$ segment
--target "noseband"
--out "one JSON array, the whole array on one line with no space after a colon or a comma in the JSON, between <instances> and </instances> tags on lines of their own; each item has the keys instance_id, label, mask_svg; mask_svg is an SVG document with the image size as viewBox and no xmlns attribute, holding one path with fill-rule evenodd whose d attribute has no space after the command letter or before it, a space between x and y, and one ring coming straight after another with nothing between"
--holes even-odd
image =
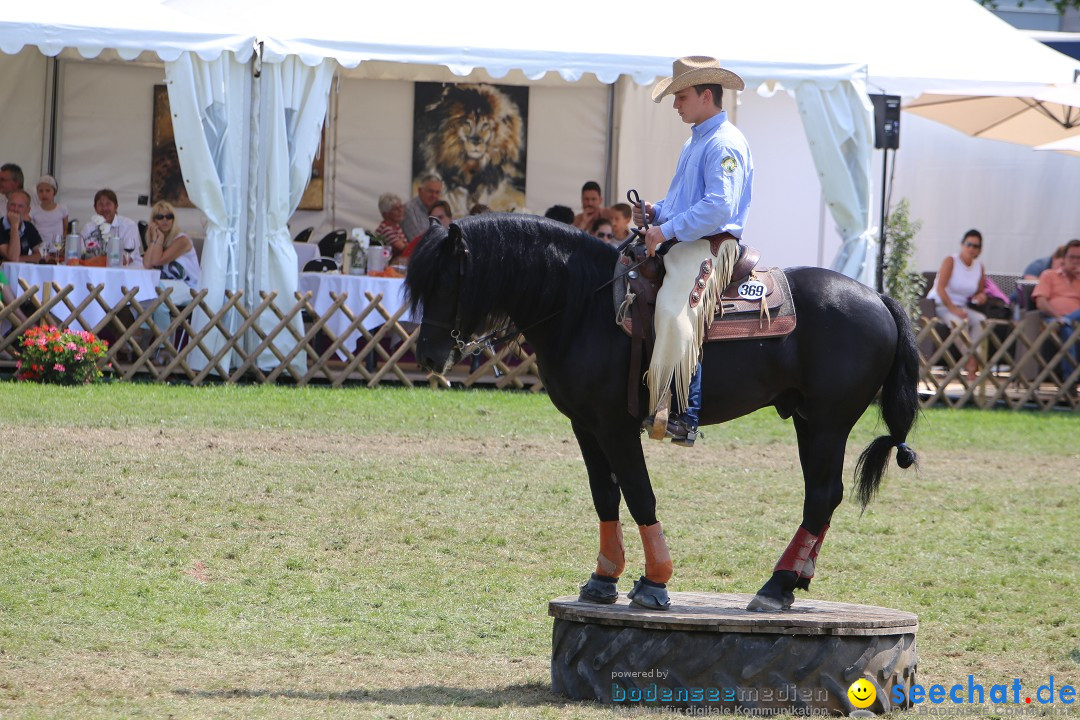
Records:
<instances>
[{"instance_id":1,"label":"noseband","mask_svg":"<svg viewBox=\"0 0 1080 720\"><path fill-rule=\"evenodd\" d=\"M466 273L467 265L471 260L471 251L467 242L463 235L459 235L458 239L461 245L463 253L460 258L458 274L459 281L458 294L456 305L455 318L453 324L438 320L425 318L422 322L437 327L450 329L450 336L454 342L454 348L460 351L462 355L479 354L486 340L482 338L468 343L462 338L462 333L460 329L462 312L460 297L460 293Z\"/></svg>"}]
</instances>

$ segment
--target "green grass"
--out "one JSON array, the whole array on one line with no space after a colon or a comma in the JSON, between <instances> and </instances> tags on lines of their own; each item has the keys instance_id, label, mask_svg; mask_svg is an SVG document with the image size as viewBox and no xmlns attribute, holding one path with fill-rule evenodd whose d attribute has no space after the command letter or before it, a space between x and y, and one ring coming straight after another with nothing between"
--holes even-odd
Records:
<instances>
[{"instance_id":1,"label":"green grass","mask_svg":"<svg viewBox=\"0 0 1080 720\"><path fill-rule=\"evenodd\" d=\"M6 410L0 436L6 474L0 481L0 718L222 717L251 718L311 717L598 718L613 714L606 706L565 701L549 691L550 598L573 593L591 570L596 552L596 525L582 463L567 422L543 397L519 393L256 387L167 387L124 383L74 389L2 384ZM954 683L973 674L986 685L1018 678L1032 688L1054 675L1058 685L1080 681L1078 534L1080 415L931 410L909 443L921 453L921 472L891 470L877 501L862 515L850 499L836 512L812 596L911 610L921 617L919 683ZM660 510L676 563L672 589L751 593L759 587L799 522L802 489L792 425L765 411L715 429L691 452L656 443L646 445ZM849 465L878 430L874 411L855 428L848 454ZM629 525L627 577L641 570L641 551Z\"/></svg>"}]
</instances>

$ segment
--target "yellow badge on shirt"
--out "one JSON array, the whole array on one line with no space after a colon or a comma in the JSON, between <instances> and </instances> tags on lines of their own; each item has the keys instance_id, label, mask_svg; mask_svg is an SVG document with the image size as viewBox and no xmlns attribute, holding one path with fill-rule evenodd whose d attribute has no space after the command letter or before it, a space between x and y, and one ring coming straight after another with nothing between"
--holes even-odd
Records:
<instances>
[{"instance_id":1,"label":"yellow badge on shirt","mask_svg":"<svg viewBox=\"0 0 1080 720\"><path fill-rule=\"evenodd\" d=\"M729 156L724 158L721 162L721 166L724 172L728 174L734 173L737 167L737 163L734 157Z\"/></svg>"}]
</instances>

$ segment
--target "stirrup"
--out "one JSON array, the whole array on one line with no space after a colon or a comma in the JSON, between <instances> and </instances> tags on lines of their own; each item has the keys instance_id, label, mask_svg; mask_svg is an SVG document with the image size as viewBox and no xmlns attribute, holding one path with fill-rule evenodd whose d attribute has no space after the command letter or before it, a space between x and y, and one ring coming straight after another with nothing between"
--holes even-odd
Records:
<instances>
[{"instance_id":1,"label":"stirrup","mask_svg":"<svg viewBox=\"0 0 1080 720\"><path fill-rule=\"evenodd\" d=\"M672 444L679 445L685 447L693 447L695 441L705 436L696 426L692 427L679 417L669 419L666 429L666 436L672 440Z\"/></svg>"},{"instance_id":2,"label":"stirrup","mask_svg":"<svg viewBox=\"0 0 1080 720\"><path fill-rule=\"evenodd\" d=\"M651 425L648 429L650 438L656 440L664 440L667 436L667 427L669 423L670 390L665 389L661 396L657 407L655 411L655 415L651 416Z\"/></svg>"}]
</instances>

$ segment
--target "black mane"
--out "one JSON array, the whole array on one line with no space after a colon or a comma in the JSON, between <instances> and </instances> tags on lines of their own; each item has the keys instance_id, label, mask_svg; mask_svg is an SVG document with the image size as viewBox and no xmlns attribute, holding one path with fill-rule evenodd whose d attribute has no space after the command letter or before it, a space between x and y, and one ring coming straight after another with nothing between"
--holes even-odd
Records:
<instances>
[{"instance_id":1,"label":"black mane","mask_svg":"<svg viewBox=\"0 0 1080 720\"><path fill-rule=\"evenodd\" d=\"M503 326L512 315L522 328L560 309L574 319L588 297L611 278L617 255L614 248L571 226L533 215L493 213L468 217L455 223L471 253L459 298L462 330L478 332ZM446 242L451 231L435 226L421 239L411 256L405 285L414 317L443 275L448 282L455 282L461 264L452 242Z\"/></svg>"}]
</instances>

